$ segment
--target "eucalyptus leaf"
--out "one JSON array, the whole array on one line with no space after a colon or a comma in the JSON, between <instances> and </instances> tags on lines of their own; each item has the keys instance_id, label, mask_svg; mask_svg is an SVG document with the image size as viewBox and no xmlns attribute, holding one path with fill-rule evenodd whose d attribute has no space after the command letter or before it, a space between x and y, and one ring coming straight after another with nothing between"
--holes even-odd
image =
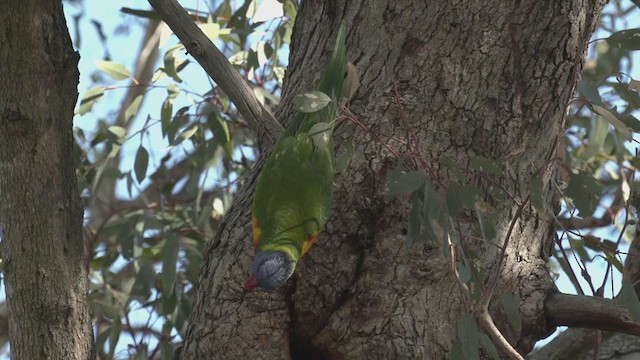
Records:
<instances>
[{"instance_id":1,"label":"eucalyptus leaf","mask_svg":"<svg viewBox=\"0 0 640 360\"><path fill-rule=\"evenodd\" d=\"M116 80L123 80L127 79L131 77L131 73L129 71L124 65L110 61L103 61L97 60L96 63L97 68L113 79Z\"/></svg>"},{"instance_id":2,"label":"eucalyptus leaf","mask_svg":"<svg viewBox=\"0 0 640 360\"><path fill-rule=\"evenodd\" d=\"M145 179L149 160L149 154L147 150L141 145L137 150L135 159L134 164L134 169L136 176L136 180L140 183Z\"/></svg>"},{"instance_id":3,"label":"eucalyptus leaf","mask_svg":"<svg viewBox=\"0 0 640 360\"><path fill-rule=\"evenodd\" d=\"M410 193L421 188L424 184L426 177L425 173L419 170L406 172L401 166L390 171L389 173L385 190L385 199L388 201L392 199L399 194L404 193Z\"/></svg>"},{"instance_id":4,"label":"eucalyptus leaf","mask_svg":"<svg viewBox=\"0 0 640 360\"><path fill-rule=\"evenodd\" d=\"M324 108L331 102L331 98L324 93L320 91L312 91L296 95L293 100L296 110L305 113L311 113L316 112Z\"/></svg>"},{"instance_id":5,"label":"eucalyptus leaf","mask_svg":"<svg viewBox=\"0 0 640 360\"><path fill-rule=\"evenodd\" d=\"M476 321L472 315L468 313L464 313L459 321L458 332L458 339L460 340L462 347L462 351L466 360L475 360L480 358L479 349L479 332Z\"/></svg>"},{"instance_id":6,"label":"eucalyptus leaf","mask_svg":"<svg viewBox=\"0 0 640 360\"><path fill-rule=\"evenodd\" d=\"M314 144L317 148L325 148L330 145L332 134L332 124L325 122L319 122L312 126L309 130L309 135L312 139Z\"/></svg>"},{"instance_id":7,"label":"eucalyptus leaf","mask_svg":"<svg viewBox=\"0 0 640 360\"><path fill-rule=\"evenodd\" d=\"M616 32L609 36L606 40L610 47L629 51L636 50L640 50L640 29L629 29Z\"/></svg>"},{"instance_id":8,"label":"eucalyptus leaf","mask_svg":"<svg viewBox=\"0 0 640 360\"><path fill-rule=\"evenodd\" d=\"M522 320L521 315L519 309L518 302L514 294L505 292L500 295L500 301L507 317L507 318L513 329L516 333L520 333L522 326Z\"/></svg>"},{"instance_id":9,"label":"eucalyptus leaf","mask_svg":"<svg viewBox=\"0 0 640 360\"><path fill-rule=\"evenodd\" d=\"M628 276L623 276L622 287L618 296L622 304L624 304L631 313L633 318L636 322L640 322L640 300L638 299L638 295L634 287L632 282Z\"/></svg>"}]
</instances>

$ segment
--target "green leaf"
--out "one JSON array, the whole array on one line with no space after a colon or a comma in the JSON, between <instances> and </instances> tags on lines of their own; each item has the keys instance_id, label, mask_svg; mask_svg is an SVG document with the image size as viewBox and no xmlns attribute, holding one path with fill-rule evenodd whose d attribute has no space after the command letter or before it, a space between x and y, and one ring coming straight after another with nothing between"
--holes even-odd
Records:
<instances>
[{"instance_id":1,"label":"green leaf","mask_svg":"<svg viewBox=\"0 0 640 360\"><path fill-rule=\"evenodd\" d=\"M446 199L447 206L450 216L454 217L464 210L464 208L470 209L475 207L475 203L481 191L477 187L470 185L463 186L453 183L452 183L447 192Z\"/></svg>"},{"instance_id":2,"label":"green leaf","mask_svg":"<svg viewBox=\"0 0 640 360\"><path fill-rule=\"evenodd\" d=\"M179 247L177 236L171 233L167 233L164 248L164 255L161 280L162 278L163 292L163 297L168 296L174 293L174 287L176 279L177 263Z\"/></svg>"},{"instance_id":3,"label":"green leaf","mask_svg":"<svg viewBox=\"0 0 640 360\"><path fill-rule=\"evenodd\" d=\"M220 25L217 23L206 23L202 24L197 25L210 40L213 40L217 39L220 33Z\"/></svg>"},{"instance_id":4,"label":"green leaf","mask_svg":"<svg viewBox=\"0 0 640 360\"><path fill-rule=\"evenodd\" d=\"M405 246L409 250L414 243L420 233L422 203L421 195L417 192L414 192L412 196L412 207L410 212L408 225L407 234L405 238Z\"/></svg>"},{"instance_id":5,"label":"green leaf","mask_svg":"<svg viewBox=\"0 0 640 360\"><path fill-rule=\"evenodd\" d=\"M504 292L500 296L500 300L508 320L512 327L515 332L518 333L521 331L522 324L522 320L519 309L518 303L516 298L513 294Z\"/></svg>"},{"instance_id":6,"label":"green leaf","mask_svg":"<svg viewBox=\"0 0 640 360\"><path fill-rule=\"evenodd\" d=\"M487 354L493 359L496 360L500 360L500 357L498 352L495 346L492 341L485 333L481 333L480 336L480 341Z\"/></svg>"},{"instance_id":7,"label":"green leaf","mask_svg":"<svg viewBox=\"0 0 640 360\"><path fill-rule=\"evenodd\" d=\"M463 260L458 269L458 273L460 281L463 283L467 283L471 280L471 276L472 270L468 260L464 259Z\"/></svg>"},{"instance_id":8,"label":"green leaf","mask_svg":"<svg viewBox=\"0 0 640 360\"><path fill-rule=\"evenodd\" d=\"M114 143L121 144L126 140L126 131L123 127L117 126L110 126L107 133L107 137L110 141Z\"/></svg>"},{"instance_id":9,"label":"green leaf","mask_svg":"<svg viewBox=\"0 0 640 360\"><path fill-rule=\"evenodd\" d=\"M475 156L470 158L470 167L475 170L486 173L490 174L499 175L503 173L503 166L497 161L481 156Z\"/></svg>"},{"instance_id":10,"label":"green leaf","mask_svg":"<svg viewBox=\"0 0 640 360\"><path fill-rule=\"evenodd\" d=\"M327 147L330 143L332 139L332 133L331 135L332 128L332 124L325 122L318 122L309 129L309 135L312 139L314 144L317 148L323 149Z\"/></svg>"},{"instance_id":11,"label":"green leaf","mask_svg":"<svg viewBox=\"0 0 640 360\"><path fill-rule=\"evenodd\" d=\"M598 86L584 77L583 76L578 85L578 89L579 93L585 97L593 104L603 106L604 104L601 98L599 93Z\"/></svg>"},{"instance_id":12,"label":"green leaf","mask_svg":"<svg viewBox=\"0 0 640 360\"><path fill-rule=\"evenodd\" d=\"M623 278L622 285L619 295L620 302L625 305L632 315L635 321L638 322L640 321L640 301L632 283L631 279L625 274Z\"/></svg>"},{"instance_id":13,"label":"green leaf","mask_svg":"<svg viewBox=\"0 0 640 360\"><path fill-rule=\"evenodd\" d=\"M423 222L426 234L431 240L436 241L438 240L438 231L433 227L437 225L444 227L444 223L443 208L440 195L431 182L427 179L423 188L424 195L423 206L424 204L423 215L424 217Z\"/></svg>"},{"instance_id":14,"label":"green leaf","mask_svg":"<svg viewBox=\"0 0 640 360\"><path fill-rule=\"evenodd\" d=\"M337 155L335 163L335 172L340 173L344 171L348 166L350 161L353 156L355 150L352 138L350 138L343 142L341 148L341 153Z\"/></svg>"},{"instance_id":15,"label":"green leaf","mask_svg":"<svg viewBox=\"0 0 640 360\"><path fill-rule=\"evenodd\" d=\"M141 145L138 149L136 155L134 165L134 169L138 183L141 183L145 178L148 166L149 156L148 151Z\"/></svg>"},{"instance_id":16,"label":"green leaf","mask_svg":"<svg viewBox=\"0 0 640 360\"><path fill-rule=\"evenodd\" d=\"M320 110L326 106L331 102L331 98L324 93L320 91L311 91L305 93L296 95L293 100L296 110L305 113L311 113L316 112Z\"/></svg>"},{"instance_id":17,"label":"green leaf","mask_svg":"<svg viewBox=\"0 0 640 360\"><path fill-rule=\"evenodd\" d=\"M236 65L241 66L246 62L247 62L249 52L242 50L228 58L228 60L232 65Z\"/></svg>"},{"instance_id":18,"label":"green leaf","mask_svg":"<svg viewBox=\"0 0 640 360\"><path fill-rule=\"evenodd\" d=\"M113 320L113 322L109 337L109 358L113 359L114 357L115 351L121 332L121 318L117 318Z\"/></svg>"},{"instance_id":19,"label":"green leaf","mask_svg":"<svg viewBox=\"0 0 640 360\"><path fill-rule=\"evenodd\" d=\"M168 97L163 103L162 105L161 112L161 128L163 136L164 137L166 137L167 128L171 122L172 114L172 99Z\"/></svg>"},{"instance_id":20,"label":"green leaf","mask_svg":"<svg viewBox=\"0 0 640 360\"><path fill-rule=\"evenodd\" d=\"M86 92L80 102L78 107L73 114L78 115L83 115L91 111L94 105L103 97L105 89L104 87L93 87Z\"/></svg>"},{"instance_id":21,"label":"green leaf","mask_svg":"<svg viewBox=\"0 0 640 360\"><path fill-rule=\"evenodd\" d=\"M234 143L232 139L229 130L228 123L220 116L216 112L212 112L208 117L208 125L214 136L214 140L224 149L227 154L227 156L231 157L233 152Z\"/></svg>"},{"instance_id":22,"label":"green leaf","mask_svg":"<svg viewBox=\"0 0 640 360\"><path fill-rule=\"evenodd\" d=\"M130 296L130 300L137 300L140 302L144 302L148 299L151 294L151 289L154 283L155 277L155 272L153 266L150 261L142 257L138 262L139 265L139 269L136 275L135 281L131 289Z\"/></svg>"},{"instance_id":23,"label":"green leaf","mask_svg":"<svg viewBox=\"0 0 640 360\"><path fill-rule=\"evenodd\" d=\"M545 212L544 202L543 183L538 173L535 173L530 182L529 187L531 203L541 214Z\"/></svg>"},{"instance_id":24,"label":"green leaf","mask_svg":"<svg viewBox=\"0 0 640 360\"><path fill-rule=\"evenodd\" d=\"M449 170L454 175L455 175L458 180L464 180L464 177L460 171L458 166L456 162L452 159L446 155L442 157L442 159L444 164Z\"/></svg>"},{"instance_id":25,"label":"green leaf","mask_svg":"<svg viewBox=\"0 0 640 360\"><path fill-rule=\"evenodd\" d=\"M112 327L108 326L104 328L99 329L102 331L96 336L95 348L101 350L101 352L104 348L104 345L109 337L111 333L111 328Z\"/></svg>"},{"instance_id":26,"label":"green leaf","mask_svg":"<svg viewBox=\"0 0 640 360\"><path fill-rule=\"evenodd\" d=\"M131 73L129 71L124 65L110 61L103 61L97 60L96 65L100 70L110 77L115 80L123 80L127 79L131 77Z\"/></svg>"},{"instance_id":27,"label":"green leaf","mask_svg":"<svg viewBox=\"0 0 640 360\"><path fill-rule=\"evenodd\" d=\"M458 328L458 339L460 340L463 354L465 359L472 360L479 359L479 332L476 321L472 315L468 313L464 313L461 317Z\"/></svg>"},{"instance_id":28,"label":"green leaf","mask_svg":"<svg viewBox=\"0 0 640 360\"><path fill-rule=\"evenodd\" d=\"M580 171L576 174L572 173L567 187L565 190L565 195L572 199L573 204L579 211L581 216L588 216L593 214L599 202L599 195L602 191L602 188L598 181L588 172Z\"/></svg>"},{"instance_id":29,"label":"green leaf","mask_svg":"<svg viewBox=\"0 0 640 360\"><path fill-rule=\"evenodd\" d=\"M185 47L181 44L179 44L174 46L167 50L165 54L163 59L164 65L164 72L176 82L181 84L182 80L177 73L175 51Z\"/></svg>"},{"instance_id":30,"label":"green leaf","mask_svg":"<svg viewBox=\"0 0 640 360\"><path fill-rule=\"evenodd\" d=\"M591 122L591 126L589 130L589 135L588 142L583 152L579 156L584 159L590 159L598 154L602 148L605 142L608 133L609 127L609 122L601 116L594 116Z\"/></svg>"},{"instance_id":31,"label":"green leaf","mask_svg":"<svg viewBox=\"0 0 640 360\"><path fill-rule=\"evenodd\" d=\"M177 141L179 143L189 139L190 138L198 131L199 127L197 125L191 126L193 127L188 128L181 133L178 138Z\"/></svg>"},{"instance_id":32,"label":"green leaf","mask_svg":"<svg viewBox=\"0 0 640 360\"><path fill-rule=\"evenodd\" d=\"M460 340L461 339L455 339L451 345L451 349L448 360L465 360L464 355L462 349L462 344Z\"/></svg>"},{"instance_id":33,"label":"green leaf","mask_svg":"<svg viewBox=\"0 0 640 360\"><path fill-rule=\"evenodd\" d=\"M623 273L624 271L624 267L620 261L614 254L611 250L606 249L608 248L603 248L605 249L605 254L607 261L615 267L619 272Z\"/></svg>"},{"instance_id":34,"label":"green leaf","mask_svg":"<svg viewBox=\"0 0 640 360\"><path fill-rule=\"evenodd\" d=\"M127 124L132 118L134 118L138 111L144 96L142 95L138 95L131 103L127 108L124 115L125 119L124 119Z\"/></svg>"},{"instance_id":35,"label":"green leaf","mask_svg":"<svg viewBox=\"0 0 640 360\"><path fill-rule=\"evenodd\" d=\"M176 83L170 83L172 84L168 84L166 88L167 90L168 97L169 99L173 99L176 98L180 91L180 90L177 85L174 84Z\"/></svg>"},{"instance_id":36,"label":"green leaf","mask_svg":"<svg viewBox=\"0 0 640 360\"><path fill-rule=\"evenodd\" d=\"M615 115L609 110L603 107L593 104L591 106L594 112L595 112L603 117L613 125L616 130L625 140L630 141L632 140L632 135L628 127ZM614 110L615 113L615 107Z\"/></svg>"},{"instance_id":37,"label":"green leaf","mask_svg":"<svg viewBox=\"0 0 640 360\"><path fill-rule=\"evenodd\" d=\"M630 29L624 30L611 34L606 40L610 47L629 51L640 50L640 29Z\"/></svg>"},{"instance_id":38,"label":"green leaf","mask_svg":"<svg viewBox=\"0 0 640 360\"><path fill-rule=\"evenodd\" d=\"M496 231L494 225L496 219L496 215L492 212L481 209L476 206L476 213L480 227L481 233L484 239L492 243L496 238Z\"/></svg>"},{"instance_id":39,"label":"green leaf","mask_svg":"<svg viewBox=\"0 0 640 360\"><path fill-rule=\"evenodd\" d=\"M390 171L387 181L385 192L385 199L388 201L392 199L400 193L410 193L418 189L423 186L426 178L424 171L415 171L407 172L401 166Z\"/></svg>"}]
</instances>

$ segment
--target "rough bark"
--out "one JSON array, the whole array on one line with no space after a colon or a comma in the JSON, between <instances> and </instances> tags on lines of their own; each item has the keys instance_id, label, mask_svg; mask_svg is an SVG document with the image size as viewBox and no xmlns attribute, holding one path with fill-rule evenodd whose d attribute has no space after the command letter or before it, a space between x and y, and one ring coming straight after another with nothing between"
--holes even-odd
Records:
<instances>
[{"instance_id":1,"label":"rough bark","mask_svg":"<svg viewBox=\"0 0 640 360\"><path fill-rule=\"evenodd\" d=\"M332 47L340 20L348 24L347 55L360 72L361 86L350 107L361 122L376 132L405 139L409 131L416 135L414 145L432 167L441 184L448 184L450 173L437 161L443 154L453 158L461 169L466 169L471 155L506 159L505 176L493 178L520 202L525 200L533 173L542 174L548 206L554 207L555 196L548 180L555 175L553 159L558 135L562 130L567 104L573 93L587 44L604 1L546 2L461 1L451 2L335 0L303 2L296 21L289 68L285 82L284 105L296 94L313 87ZM465 308L450 265L439 244L420 242L407 251L402 244L407 221L407 198L385 203L382 198L387 172L400 162L381 142L400 153L408 153L403 144L371 135L353 124L345 124L336 135L338 145L350 138L357 149L348 169L336 177L334 216L317 245L304 257L288 287L277 293L243 291L240 285L249 272L252 254L249 227L253 179L244 186L214 239L205 248L205 262L197 288L193 312L182 356L189 359L260 357L267 358L387 359L448 358L458 321ZM548 331L543 312L544 300L554 287L545 264L554 229L546 217L527 205L516 223L507 250L498 292L509 292L518 296L523 325L518 331L510 328L496 305L493 316L508 340L524 354ZM484 199L497 209L497 241L502 242L518 206L513 202ZM494 270L498 247L467 239L468 246L479 255L475 265L488 273ZM480 238L476 219L469 213L458 218L465 234ZM293 111L286 104L277 114L284 124Z\"/></svg>"},{"instance_id":2,"label":"rough bark","mask_svg":"<svg viewBox=\"0 0 640 360\"><path fill-rule=\"evenodd\" d=\"M2 253L9 315L9 335L12 357L16 359L89 359L94 357L91 324L88 302L88 279L84 264L84 254L81 231L83 212L76 185L73 150L72 122L77 93L78 75L77 64L79 57L73 49L63 14L61 1L7 0L0 4L0 65L2 75L0 79L0 225L2 229Z\"/></svg>"}]
</instances>

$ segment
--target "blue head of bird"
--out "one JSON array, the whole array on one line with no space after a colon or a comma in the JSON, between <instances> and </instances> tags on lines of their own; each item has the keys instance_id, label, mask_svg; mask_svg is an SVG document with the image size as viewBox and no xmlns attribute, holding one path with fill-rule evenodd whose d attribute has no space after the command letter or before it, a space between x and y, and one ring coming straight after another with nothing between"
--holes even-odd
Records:
<instances>
[{"instance_id":1,"label":"blue head of bird","mask_svg":"<svg viewBox=\"0 0 640 360\"><path fill-rule=\"evenodd\" d=\"M251 289L257 287L270 291L276 290L284 285L284 284L291 276L295 269L295 262L291 259L289 255L284 252L278 251L258 251L255 256L253 263L251 276L247 279L243 285L244 289Z\"/></svg>"}]
</instances>

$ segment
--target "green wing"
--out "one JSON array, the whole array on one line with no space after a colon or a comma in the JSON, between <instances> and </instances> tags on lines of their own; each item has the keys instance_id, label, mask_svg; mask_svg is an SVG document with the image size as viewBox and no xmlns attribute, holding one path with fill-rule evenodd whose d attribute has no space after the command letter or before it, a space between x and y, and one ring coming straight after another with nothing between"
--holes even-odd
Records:
<instances>
[{"instance_id":1,"label":"green wing","mask_svg":"<svg viewBox=\"0 0 640 360\"><path fill-rule=\"evenodd\" d=\"M333 183L333 152L328 148L322 149L315 147L312 140L306 133L282 139L267 161L258 182L254 199L254 226L259 229L258 250L275 250L287 252L294 261L298 260L305 248L305 243L314 240L323 227L330 213Z\"/></svg>"},{"instance_id":2,"label":"green wing","mask_svg":"<svg viewBox=\"0 0 640 360\"><path fill-rule=\"evenodd\" d=\"M296 115L270 155L259 177L254 197L253 210L254 243L259 250L272 250L286 252L295 263L313 243L330 215L334 175L332 130L334 121L338 113L337 102L341 99L345 65L345 27L341 25L338 34L332 58L323 75L317 89L334 99L326 107L317 112ZM317 135L309 132L319 121L331 124L327 133L330 141L322 146L317 146L313 139Z\"/></svg>"}]
</instances>

